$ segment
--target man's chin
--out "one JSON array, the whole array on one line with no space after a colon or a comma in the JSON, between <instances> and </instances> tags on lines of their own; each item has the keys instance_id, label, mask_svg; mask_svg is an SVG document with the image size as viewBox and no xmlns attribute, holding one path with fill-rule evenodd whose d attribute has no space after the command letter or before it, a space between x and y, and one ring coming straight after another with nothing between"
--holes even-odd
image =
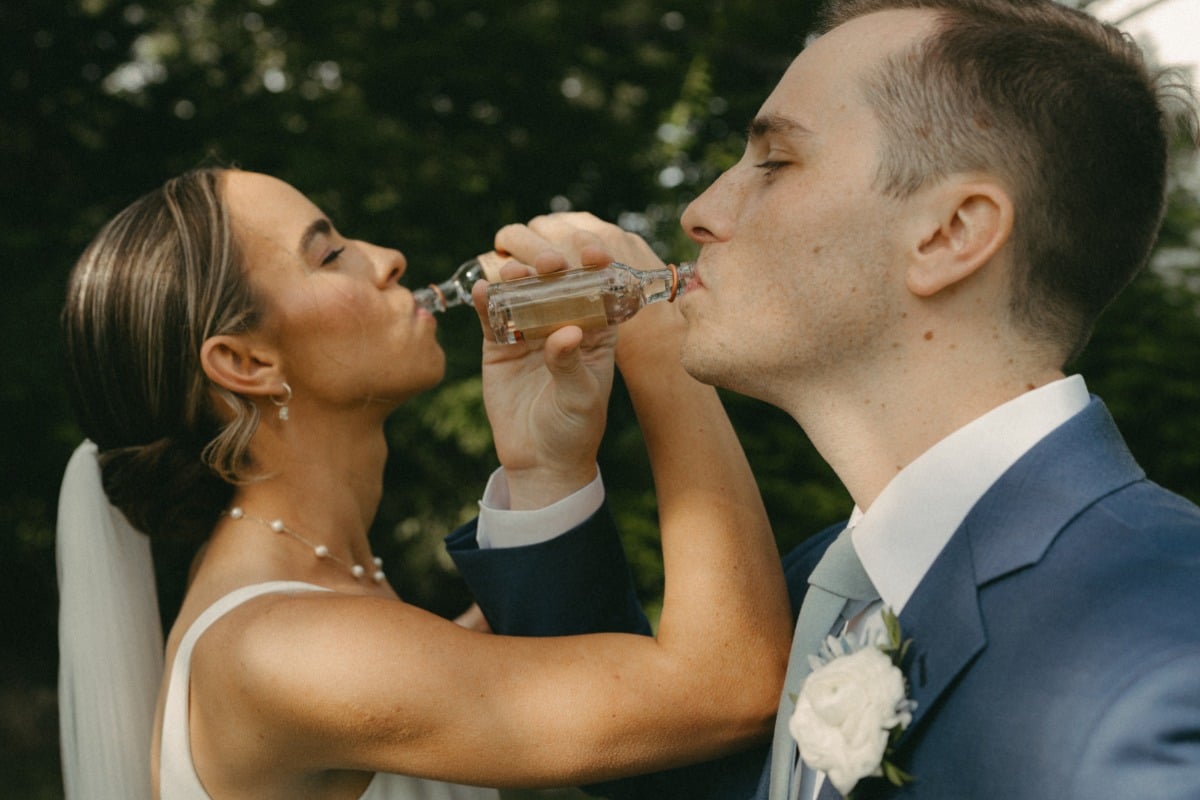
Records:
<instances>
[{"instance_id":1,"label":"man's chin","mask_svg":"<svg viewBox=\"0 0 1200 800\"><path fill-rule=\"evenodd\" d=\"M711 351L702 347L695 341L690 330L682 344L680 354L680 362L685 371L695 379L703 383L719 387L722 386L722 378L724 374L719 360L713 357Z\"/></svg>"}]
</instances>

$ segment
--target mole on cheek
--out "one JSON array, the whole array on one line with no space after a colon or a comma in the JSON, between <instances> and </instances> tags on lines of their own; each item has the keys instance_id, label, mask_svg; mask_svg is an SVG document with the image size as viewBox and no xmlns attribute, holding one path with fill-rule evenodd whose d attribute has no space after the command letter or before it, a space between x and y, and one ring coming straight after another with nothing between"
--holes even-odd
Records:
<instances>
[{"instance_id":1,"label":"mole on cheek","mask_svg":"<svg viewBox=\"0 0 1200 800\"><path fill-rule=\"evenodd\" d=\"M924 333L923 338L927 341L931 341L934 337L934 332L931 330L929 330Z\"/></svg>"}]
</instances>

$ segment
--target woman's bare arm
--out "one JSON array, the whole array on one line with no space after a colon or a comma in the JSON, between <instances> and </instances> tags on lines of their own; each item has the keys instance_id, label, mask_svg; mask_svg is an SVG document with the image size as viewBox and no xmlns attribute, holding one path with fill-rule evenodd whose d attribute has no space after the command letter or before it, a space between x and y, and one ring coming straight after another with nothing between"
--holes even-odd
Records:
<instances>
[{"instance_id":1,"label":"woman's bare arm","mask_svg":"<svg viewBox=\"0 0 1200 800\"><path fill-rule=\"evenodd\" d=\"M656 637L614 634L538 639L479 634L394 600L323 594L260 598L214 626L196 653L195 690L253 699L237 708L243 731L260 731L261 761L303 771L346 769L396 772L451 781L501 786L551 786L592 782L711 758L768 736L787 659L790 619L779 558L753 476L715 390L688 377L677 361L684 324L673 305L647 307L619 330L615 354L646 438L658 499L666 582L664 607ZM581 337L577 330L557 333L542 351L485 345L485 379L519 382L505 405L488 404L510 481L514 503L536 508L591 477L604 413L594 398L607 395L615 330ZM600 245L604 253L641 265L654 256L642 242L585 215L539 220L513 234L506 249L529 261L549 241L571 262L585 245Z\"/></svg>"}]
</instances>

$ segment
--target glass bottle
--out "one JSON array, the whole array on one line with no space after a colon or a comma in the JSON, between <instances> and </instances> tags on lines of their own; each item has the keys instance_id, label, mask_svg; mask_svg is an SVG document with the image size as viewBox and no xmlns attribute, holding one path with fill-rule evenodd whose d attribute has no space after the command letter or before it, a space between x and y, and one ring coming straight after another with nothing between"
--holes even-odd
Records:
<instances>
[{"instance_id":1,"label":"glass bottle","mask_svg":"<svg viewBox=\"0 0 1200 800\"><path fill-rule=\"evenodd\" d=\"M461 264L450 278L440 283L430 284L424 288L414 289L412 293L417 304L432 313L443 312L449 308L470 303L472 286L480 279L497 280L500 266L507 257L493 251L476 256Z\"/></svg>"},{"instance_id":2,"label":"glass bottle","mask_svg":"<svg viewBox=\"0 0 1200 800\"><path fill-rule=\"evenodd\" d=\"M604 327L630 319L642 306L665 300L669 302L685 292L694 275L694 264L686 263L657 270L643 271L615 262L605 267L591 267L489 284L487 289L489 325L496 341L511 344L526 340L544 338L561 327L574 324L586 330Z\"/></svg>"}]
</instances>

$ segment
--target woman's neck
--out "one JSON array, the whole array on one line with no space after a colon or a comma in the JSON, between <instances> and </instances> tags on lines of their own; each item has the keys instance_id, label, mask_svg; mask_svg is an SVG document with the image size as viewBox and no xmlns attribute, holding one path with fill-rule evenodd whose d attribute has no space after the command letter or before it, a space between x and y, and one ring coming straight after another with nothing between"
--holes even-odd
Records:
<instances>
[{"instance_id":1,"label":"woman's neck","mask_svg":"<svg viewBox=\"0 0 1200 800\"><path fill-rule=\"evenodd\" d=\"M260 478L237 487L232 504L241 508L247 516L258 519L281 520L290 530L344 558L369 565L371 553L367 537L382 495L382 476L387 457L387 444L381 425L365 431L348 426L302 427L293 420L283 425L267 426L256 435L252 449Z\"/></svg>"}]
</instances>

